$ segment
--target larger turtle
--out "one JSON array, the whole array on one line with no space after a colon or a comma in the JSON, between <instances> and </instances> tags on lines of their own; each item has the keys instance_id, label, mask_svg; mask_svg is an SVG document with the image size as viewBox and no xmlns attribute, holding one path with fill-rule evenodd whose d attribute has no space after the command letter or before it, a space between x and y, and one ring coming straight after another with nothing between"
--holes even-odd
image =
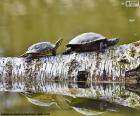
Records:
<instances>
[{"instance_id":1,"label":"larger turtle","mask_svg":"<svg viewBox=\"0 0 140 116\"><path fill-rule=\"evenodd\" d=\"M65 51L64 50L64 54L68 54L72 52L83 52L98 51L104 51L107 47L112 46L118 43L119 41L120 40L116 38L108 39L105 37L103 35L91 32L87 32L89 33L84 33L77 36L70 41L66 46L67 47Z\"/></svg>"},{"instance_id":2,"label":"larger turtle","mask_svg":"<svg viewBox=\"0 0 140 116\"><path fill-rule=\"evenodd\" d=\"M23 57L27 57L27 59L35 58L36 57L40 56L44 56L49 53L53 54L51 55L56 55L56 49L61 45L62 41L62 39L60 39L54 44L53 44L49 42L41 42L31 45L26 52L22 55L20 56Z\"/></svg>"}]
</instances>

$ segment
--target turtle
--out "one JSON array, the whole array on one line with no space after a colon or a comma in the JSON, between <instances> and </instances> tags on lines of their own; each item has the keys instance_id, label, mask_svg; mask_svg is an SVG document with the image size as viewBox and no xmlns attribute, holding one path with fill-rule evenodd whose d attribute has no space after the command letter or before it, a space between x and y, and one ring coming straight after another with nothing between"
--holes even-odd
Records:
<instances>
[{"instance_id":1,"label":"turtle","mask_svg":"<svg viewBox=\"0 0 140 116\"><path fill-rule=\"evenodd\" d=\"M22 55L20 56L23 57L27 57L27 59L30 59L35 58L40 56L44 56L49 53L50 53L55 56L56 54L56 50L61 44L63 39L59 39L55 44L53 44L49 42L41 42L31 45L26 52Z\"/></svg>"},{"instance_id":2,"label":"turtle","mask_svg":"<svg viewBox=\"0 0 140 116\"><path fill-rule=\"evenodd\" d=\"M119 41L119 39L117 38L108 39L105 37L103 35L92 32L86 32L88 33L84 33L79 35L75 37L66 45L66 50L62 53L64 54L68 54L72 52L88 52L100 50L98 51L104 51L107 47L112 46L118 43Z\"/></svg>"}]
</instances>

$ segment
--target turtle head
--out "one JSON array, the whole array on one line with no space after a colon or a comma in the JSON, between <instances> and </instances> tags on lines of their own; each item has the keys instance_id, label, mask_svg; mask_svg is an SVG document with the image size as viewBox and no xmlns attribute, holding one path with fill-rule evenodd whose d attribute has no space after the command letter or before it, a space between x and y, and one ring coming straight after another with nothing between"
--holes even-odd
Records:
<instances>
[{"instance_id":1,"label":"turtle head","mask_svg":"<svg viewBox=\"0 0 140 116\"><path fill-rule=\"evenodd\" d=\"M108 42L108 46L111 46L115 45L119 42L119 38L111 38L113 39L109 39Z\"/></svg>"},{"instance_id":2,"label":"turtle head","mask_svg":"<svg viewBox=\"0 0 140 116\"><path fill-rule=\"evenodd\" d=\"M61 44L63 40L64 39L58 39L60 40L56 41L55 45L55 49L57 49Z\"/></svg>"}]
</instances>

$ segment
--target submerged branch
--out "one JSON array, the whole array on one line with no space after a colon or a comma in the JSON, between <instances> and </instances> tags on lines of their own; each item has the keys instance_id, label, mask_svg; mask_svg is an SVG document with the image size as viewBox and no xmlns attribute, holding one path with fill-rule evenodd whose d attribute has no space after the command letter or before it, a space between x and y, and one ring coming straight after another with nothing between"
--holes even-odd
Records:
<instances>
[{"instance_id":1,"label":"submerged branch","mask_svg":"<svg viewBox=\"0 0 140 116\"><path fill-rule=\"evenodd\" d=\"M130 79L125 78L125 72L128 70L136 68L140 63L140 41L137 41L137 42L126 45L114 46L109 48L103 53L96 52L74 53L67 55L48 56L32 60L30 63L27 63L25 58L17 57L1 57L0 60L0 91L38 91L45 92L46 90L46 86L47 82L52 82L59 83L60 81L70 83L77 83L79 87L81 84L81 80L86 86L86 83L93 82L126 82Z\"/></svg>"}]
</instances>

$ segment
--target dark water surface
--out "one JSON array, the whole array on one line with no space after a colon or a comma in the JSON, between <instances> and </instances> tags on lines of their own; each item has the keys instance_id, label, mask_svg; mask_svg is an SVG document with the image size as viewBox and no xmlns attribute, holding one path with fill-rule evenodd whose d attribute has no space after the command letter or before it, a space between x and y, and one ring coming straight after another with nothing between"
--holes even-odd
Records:
<instances>
[{"instance_id":1,"label":"dark water surface","mask_svg":"<svg viewBox=\"0 0 140 116\"><path fill-rule=\"evenodd\" d=\"M64 40L61 46L58 51L59 53L63 51L65 44L75 36L81 33L90 31L102 34L105 36L110 38L115 37L120 37L120 44L132 42L140 40L140 7L130 7L126 5L126 0L0 0L0 56L18 56L22 54L27 49L29 45L41 41L48 41L55 42L59 38L63 38ZM0 112L5 113L5 112L14 113L20 112L21 113L50 113L51 116L72 116L91 115L110 116L139 115L140 103L139 99L140 95L139 85L124 85L106 84L108 85L100 84L93 84L92 87L94 88L83 88L79 91L79 89L70 89L73 95L73 96L63 95L53 95L50 93L44 93L28 95L24 95L17 93L0 92ZM73 97L78 92L83 91L86 97L82 94L76 95L80 97ZM112 92L116 89L117 91L114 96ZM86 94L86 90L90 93L90 95ZM133 0L137 2L139 0ZM96 92L96 96L94 96Z\"/></svg>"},{"instance_id":2,"label":"dark water surface","mask_svg":"<svg viewBox=\"0 0 140 116\"><path fill-rule=\"evenodd\" d=\"M123 116L127 115L130 116L135 115L133 116L138 116L140 112L140 84L129 84L107 83L92 83L90 87L85 88L85 86L79 88L75 86L77 86L78 85L73 83L73 87L67 88L67 83L57 83L51 82L53 83L47 83L48 90L51 89L52 91L44 93L10 93L6 92L6 93L1 92L0 95L0 101L1 105L0 112L5 113L9 113L9 114L13 113L23 115L24 113L27 114L31 113L35 115L39 113L53 115L53 116L62 115L73 115L77 116L86 115L98 115L105 116L110 115Z\"/></svg>"}]
</instances>

